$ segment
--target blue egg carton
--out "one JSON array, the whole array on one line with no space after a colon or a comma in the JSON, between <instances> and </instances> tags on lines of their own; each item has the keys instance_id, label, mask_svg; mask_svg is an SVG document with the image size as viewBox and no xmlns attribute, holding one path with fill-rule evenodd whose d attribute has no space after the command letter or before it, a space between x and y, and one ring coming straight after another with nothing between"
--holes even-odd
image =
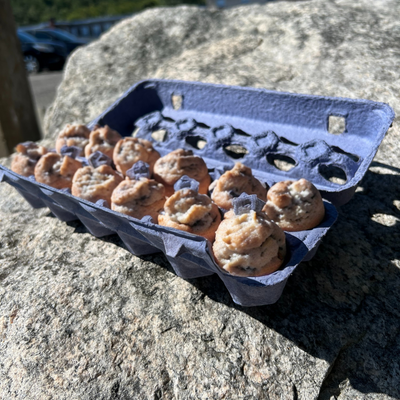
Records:
<instances>
[{"instance_id":1,"label":"blue egg carton","mask_svg":"<svg viewBox=\"0 0 400 400\"><path fill-rule=\"evenodd\" d=\"M393 111L387 104L368 101L293 94L258 89L166 80L147 80L135 84L108 109L88 124L89 129L97 124L108 125L124 136L130 136L135 131L136 136L150 140L162 156L178 148L190 149L204 159L210 170L230 169L237 160L252 168L255 176L270 185L282 180L305 178L314 183L323 195L326 214L321 224L312 230L286 233L288 253L282 268L270 275L259 277L239 277L228 274L217 265L213 257L211 244L202 237L154 224L148 216L140 220L109 210L101 201L95 204L73 196L67 190L58 190L17 174L0 165L0 180L11 184L35 208L48 207L56 217L63 221L80 220L92 235L99 237L116 233L133 255L146 255L161 252L165 254L177 275L185 279L197 278L217 273L222 280L236 303L243 306L255 306L275 303L281 295L288 278L300 262L310 260L315 253L322 239L337 218L336 206L341 205L350 200L358 184L364 175L394 117ZM341 184L329 181L331 170L342 178ZM290 171L282 171L277 160L289 162ZM333 132L332 122L339 122L340 130Z\"/></svg>"}]
</instances>

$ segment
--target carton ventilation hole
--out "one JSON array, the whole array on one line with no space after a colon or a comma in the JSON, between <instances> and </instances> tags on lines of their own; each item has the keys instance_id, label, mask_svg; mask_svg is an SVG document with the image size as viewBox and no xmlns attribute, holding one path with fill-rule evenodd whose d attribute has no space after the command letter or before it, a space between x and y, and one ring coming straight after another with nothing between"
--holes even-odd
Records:
<instances>
[{"instance_id":1,"label":"carton ventilation hole","mask_svg":"<svg viewBox=\"0 0 400 400\"><path fill-rule=\"evenodd\" d=\"M203 137L199 136L187 136L185 139L186 143L192 147L200 150L204 148L206 146L207 142Z\"/></svg>"},{"instance_id":2,"label":"carton ventilation hole","mask_svg":"<svg viewBox=\"0 0 400 400\"><path fill-rule=\"evenodd\" d=\"M328 132L332 134L341 134L345 132L346 128L346 121L345 117L341 116L329 115L328 122Z\"/></svg>"},{"instance_id":3,"label":"carton ventilation hole","mask_svg":"<svg viewBox=\"0 0 400 400\"><path fill-rule=\"evenodd\" d=\"M172 107L173 105L174 110L178 110L182 108L183 102L183 96L178 94L173 94L171 97Z\"/></svg>"},{"instance_id":4,"label":"carton ventilation hole","mask_svg":"<svg viewBox=\"0 0 400 400\"><path fill-rule=\"evenodd\" d=\"M139 127L135 127L135 128L132 134L132 137L136 137L138 132L139 132L140 128Z\"/></svg>"},{"instance_id":5,"label":"carton ventilation hole","mask_svg":"<svg viewBox=\"0 0 400 400\"><path fill-rule=\"evenodd\" d=\"M159 130L157 130L153 132L152 131L151 137L155 140L159 142L163 142L166 140L167 136L167 131L163 129Z\"/></svg>"},{"instance_id":6,"label":"carton ventilation hole","mask_svg":"<svg viewBox=\"0 0 400 400\"><path fill-rule=\"evenodd\" d=\"M360 158L360 157L354 154L350 153L347 152L340 148L336 146L331 146L332 150L336 152L347 156L353 160L353 161L358 162Z\"/></svg>"},{"instance_id":7,"label":"carton ventilation hole","mask_svg":"<svg viewBox=\"0 0 400 400\"><path fill-rule=\"evenodd\" d=\"M268 163L272 165L278 169L282 171L290 171L296 165L296 161L290 157L284 155L274 154L269 154L268 156L267 154L267 159Z\"/></svg>"},{"instance_id":8,"label":"carton ventilation hole","mask_svg":"<svg viewBox=\"0 0 400 400\"><path fill-rule=\"evenodd\" d=\"M347 182L347 178L346 174L343 169L333 165L323 165L323 164L318 167L318 170L321 176L328 181L334 183L341 185L345 184Z\"/></svg>"},{"instance_id":9,"label":"carton ventilation hole","mask_svg":"<svg viewBox=\"0 0 400 400\"><path fill-rule=\"evenodd\" d=\"M175 122L175 120L169 117L162 115L164 116L162 116L165 121L170 122Z\"/></svg>"},{"instance_id":10,"label":"carton ventilation hole","mask_svg":"<svg viewBox=\"0 0 400 400\"><path fill-rule=\"evenodd\" d=\"M251 135L243 131L244 130L234 128L234 130L235 134L236 134L247 137L251 137Z\"/></svg>"},{"instance_id":11,"label":"carton ventilation hole","mask_svg":"<svg viewBox=\"0 0 400 400\"><path fill-rule=\"evenodd\" d=\"M298 146L298 144L287 139L286 138L281 136L280 139L283 143L294 146Z\"/></svg>"},{"instance_id":12,"label":"carton ventilation hole","mask_svg":"<svg viewBox=\"0 0 400 400\"><path fill-rule=\"evenodd\" d=\"M244 147L241 145L236 144L233 144L223 147L224 152L230 157L234 159L238 159L243 158L247 153L248 155L248 150Z\"/></svg>"},{"instance_id":13,"label":"carton ventilation hole","mask_svg":"<svg viewBox=\"0 0 400 400\"><path fill-rule=\"evenodd\" d=\"M197 127L205 129L210 129L210 126L207 125L203 123L199 122L196 121Z\"/></svg>"}]
</instances>

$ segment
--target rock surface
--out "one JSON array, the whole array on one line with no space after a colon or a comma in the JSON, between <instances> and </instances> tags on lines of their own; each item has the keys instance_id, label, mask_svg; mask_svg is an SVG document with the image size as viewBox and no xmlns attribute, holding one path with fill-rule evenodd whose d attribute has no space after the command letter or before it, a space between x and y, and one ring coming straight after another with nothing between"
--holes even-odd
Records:
<instances>
[{"instance_id":1,"label":"rock surface","mask_svg":"<svg viewBox=\"0 0 400 400\"><path fill-rule=\"evenodd\" d=\"M133 257L116 235L96 240L79 222L64 223L54 218L47 209L32 210L9 185L0 184L0 398L59 399L314 399L400 399L400 290L400 160L399 129L395 121L352 201L341 208L339 218L311 262L303 263L290 278L281 299L273 306L246 308L235 306L221 281L215 276L185 281L177 277L163 256ZM237 8L220 12L187 7L149 10L119 24L98 41L78 50L69 61L56 100L46 116L47 138L51 139L66 122L91 120L133 83L149 77L171 78L263 87L270 89L385 101L400 113L400 40L399 3L394 0L367 1L329 0L323 1L281 2Z\"/></svg>"}]
</instances>

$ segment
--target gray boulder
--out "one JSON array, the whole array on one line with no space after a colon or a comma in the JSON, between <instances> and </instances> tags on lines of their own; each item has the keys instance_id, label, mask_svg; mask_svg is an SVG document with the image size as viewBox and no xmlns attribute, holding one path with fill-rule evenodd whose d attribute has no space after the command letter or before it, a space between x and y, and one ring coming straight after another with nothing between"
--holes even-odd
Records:
<instances>
[{"instance_id":1,"label":"gray boulder","mask_svg":"<svg viewBox=\"0 0 400 400\"><path fill-rule=\"evenodd\" d=\"M97 240L79 222L63 223L52 216L47 209L32 210L9 185L0 184L0 398L59 399L309 399L333 400L400 398L400 341L399 337L400 297L400 160L399 129L394 123L352 201L339 210L339 218L312 261L301 264L290 278L280 300L272 306L246 308L235 305L221 281L215 276L184 281L176 276L163 255L133 257L116 235ZM75 121L86 122L95 117L136 81L153 77L192 80L259 87L295 92L369 99L389 103L398 114L400 86L400 40L399 3L394 0L366 1L322 1L280 2L216 11L187 7L152 9L120 23L96 42L76 51L69 60L55 101L47 113L45 124L47 142L51 142L63 124ZM2 164L9 165L10 159L2 159Z\"/></svg>"}]
</instances>

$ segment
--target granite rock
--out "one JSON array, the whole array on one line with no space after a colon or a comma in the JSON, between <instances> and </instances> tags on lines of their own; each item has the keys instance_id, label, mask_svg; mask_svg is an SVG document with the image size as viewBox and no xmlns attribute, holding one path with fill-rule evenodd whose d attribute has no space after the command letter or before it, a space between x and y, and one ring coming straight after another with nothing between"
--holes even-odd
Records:
<instances>
[{"instance_id":1,"label":"granite rock","mask_svg":"<svg viewBox=\"0 0 400 400\"><path fill-rule=\"evenodd\" d=\"M100 239L91 236L80 222L62 223L44 209L32 210L9 185L0 184L0 398L59 399L315 399L400 399L400 341L399 337L400 297L400 159L399 130L396 120L383 142L376 157L351 202L339 209L339 218L312 261L300 265L290 279L279 302L271 306L246 308L235 305L221 281L215 276L184 281L176 276L163 255L133 257L116 235ZM65 123L76 121L86 122L101 112L133 83L144 78L170 78L243 85L295 92L368 99L387 102L399 113L400 4L394 0L367 1L319 0L299 2L278 2L217 11L187 7L152 9L120 23L96 42L76 51L70 58L57 97L46 116L46 135L49 143ZM1 161L9 166L9 158Z\"/></svg>"}]
</instances>

